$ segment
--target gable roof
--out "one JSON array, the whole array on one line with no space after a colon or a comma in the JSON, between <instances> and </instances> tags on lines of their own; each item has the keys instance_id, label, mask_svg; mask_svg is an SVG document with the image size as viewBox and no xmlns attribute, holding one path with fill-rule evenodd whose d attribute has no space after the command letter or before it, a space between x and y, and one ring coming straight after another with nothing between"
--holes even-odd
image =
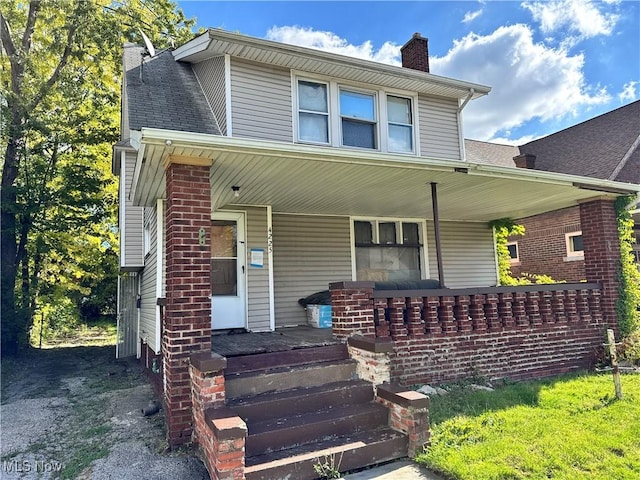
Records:
<instances>
[{"instance_id":1,"label":"gable roof","mask_svg":"<svg viewBox=\"0 0 640 480\"><path fill-rule=\"evenodd\" d=\"M129 126L130 130L140 130L144 127L220 135L216 120L193 72L189 64L175 61L171 52L166 50L152 57L143 54L145 49L137 45L127 44L124 49L124 86Z\"/></svg>"},{"instance_id":2,"label":"gable roof","mask_svg":"<svg viewBox=\"0 0 640 480\"><path fill-rule=\"evenodd\" d=\"M519 154L535 154L535 170L539 170L633 183L640 183L640 101L636 101L576 125L517 147L465 139L467 161L472 162L515 167L513 157Z\"/></svg>"}]
</instances>

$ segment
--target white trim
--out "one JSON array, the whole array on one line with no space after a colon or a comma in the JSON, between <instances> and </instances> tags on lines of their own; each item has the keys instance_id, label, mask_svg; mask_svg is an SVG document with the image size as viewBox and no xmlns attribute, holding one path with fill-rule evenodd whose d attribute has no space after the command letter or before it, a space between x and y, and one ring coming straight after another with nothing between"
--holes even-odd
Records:
<instances>
[{"instance_id":1,"label":"white trim","mask_svg":"<svg viewBox=\"0 0 640 480\"><path fill-rule=\"evenodd\" d=\"M267 256L269 265L268 276L269 300L269 308L270 330L275 331L275 294L274 277L273 254L273 236L272 213L271 205L266 207L267 223Z\"/></svg>"},{"instance_id":2,"label":"white trim","mask_svg":"<svg viewBox=\"0 0 640 480\"><path fill-rule=\"evenodd\" d=\"M573 232L565 233L565 238L566 256L564 259L565 261L580 260L584 259L584 250L577 250L579 251L572 250L572 244L571 239L578 236L582 236L582 231L575 231Z\"/></svg>"},{"instance_id":3,"label":"white trim","mask_svg":"<svg viewBox=\"0 0 640 480\"><path fill-rule=\"evenodd\" d=\"M136 327L137 331L136 342L136 357L138 360L141 356L141 352L142 348L140 340L141 330L141 308L137 308L138 301L141 297L141 285L140 276L136 273L136 291L137 289L136 298ZM161 347L157 347L159 352Z\"/></svg>"},{"instance_id":4,"label":"white trim","mask_svg":"<svg viewBox=\"0 0 640 480\"><path fill-rule=\"evenodd\" d=\"M459 107L456 112L457 128L458 132L459 152L461 161L466 162L466 152L464 142L464 135L462 117L462 111L460 108L460 99L458 99L458 103Z\"/></svg>"},{"instance_id":5,"label":"white trim","mask_svg":"<svg viewBox=\"0 0 640 480\"><path fill-rule=\"evenodd\" d=\"M120 180L119 189L119 225L120 249L119 262L121 268L126 266L126 255L127 249L125 248L126 244L125 222L126 214L126 168L126 153L121 151L120 165L121 163L120 169L119 182Z\"/></svg>"},{"instance_id":6,"label":"white trim","mask_svg":"<svg viewBox=\"0 0 640 480\"><path fill-rule=\"evenodd\" d=\"M620 190L619 194L626 193L640 193L640 185L560 173L506 167L427 157L422 157L349 149L340 149L287 143L243 138L228 138L217 135L148 128L143 128L142 132L144 144L164 145L167 139L172 140L172 148L179 147L213 149L232 152L260 153L279 157L298 158L331 162L394 167L427 171L431 170L453 172L458 168L466 169L467 174L551 184L571 187L575 183L584 183L596 188ZM139 152L138 159L140 164L142 156ZM609 193L605 189L600 193Z\"/></svg>"},{"instance_id":7,"label":"white trim","mask_svg":"<svg viewBox=\"0 0 640 480\"><path fill-rule=\"evenodd\" d=\"M163 213L164 209L163 200L159 197L156 201L156 299L163 297L163 287L162 283L163 277L164 255L163 241L164 237L164 218ZM158 354L161 349L161 307L156 304L156 319L155 332L156 348L155 353Z\"/></svg>"},{"instance_id":8,"label":"white trim","mask_svg":"<svg viewBox=\"0 0 640 480\"><path fill-rule=\"evenodd\" d=\"M206 50L211 42L210 33L211 32L207 31L177 48L172 52L174 59L179 60L186 56L195 54Z\"/></svg>"},{"instance_id":9,"label":"white trim","mask_svg":"<svg viewBox=\"0 0 640 480\"><path fill-rule=\"evenodd\" d=\"M355 218L349 216L350 240L349 238L350 246L351 265L352 275L352 281L356 281L357 275L356 259L355 246L355 227L354 229Z\"/></svg>"},{"instance_id":10,"label":"white trim","mask_svg":"<svg viewBox=\"0 0 640 480\"><path fill-rule=\"evenodd\" d=\"M232 87L231 78L231 58L229 54L225 54L224 58L225 74L225 93L226 127L226 137L233 137L232 105L232 96L231 91Z\"/></svg>"}]
</instances>

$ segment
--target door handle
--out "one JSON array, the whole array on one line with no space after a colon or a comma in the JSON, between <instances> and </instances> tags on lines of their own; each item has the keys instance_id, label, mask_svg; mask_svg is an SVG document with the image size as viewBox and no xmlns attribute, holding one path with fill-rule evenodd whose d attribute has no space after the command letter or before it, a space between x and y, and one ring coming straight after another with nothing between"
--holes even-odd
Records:
<instances>
[{"instance_id":1,"label":"door handle","mask_svg":"<svg viewBox=\"0 0 640 480\"><path fill-rule=\"evenodd\" d=\"M242 268L242 272L244 275L245 271L245 267L243 264Z\"/></svg>"}]
</instances>

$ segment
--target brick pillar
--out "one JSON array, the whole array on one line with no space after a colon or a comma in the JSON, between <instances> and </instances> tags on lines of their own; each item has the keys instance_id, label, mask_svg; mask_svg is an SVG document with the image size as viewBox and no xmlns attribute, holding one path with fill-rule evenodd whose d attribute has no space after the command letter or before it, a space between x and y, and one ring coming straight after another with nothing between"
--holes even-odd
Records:
<instances>
[{"instance_id":1,"label":"brick pillar","mask_svg":"<svg viewBox=\"0 0 640 480\"><path fill-rule=\"evenodd\" d=\"M373 338L377 337L374 319L374 309L373 292L374 282L350 282L336 282L329 285L331 295L333 336L343 340L355 334Z\"/></svg>"},{"instance_id":2,"label":"brick pillar","mask_svg":"<svg viewBox=\"0 0 640 480\"><path fill-rule=\"evenodd\" d=\"M600 199L580 204L580 216L584 249L585 269L587 282L601 282L602 290L600 301L602 316L607 325L617 331L617 322L616 305L618 294L619 283L617 279L617 273L620 263L620 246L613 199Z\"/></svg>"},{"instance_id":3,"label":"brick pillar","mask_svg":"<svg viewBox=\"0 0 640 480\"><path fill-rule=\"evenodd\" d=\"M188 365L191 353L211 351L210 250L211 204L210 200L209 167L178 164L170 164L166 171L166 303L162 339L162 349L165 375L164 384L165 409L167 421L169 446L173 448L189 442L191 438L193 423L190 379ZM199 245L199 232L202 227L206 233L204 245Z\"/></svg>"}]
</instances>

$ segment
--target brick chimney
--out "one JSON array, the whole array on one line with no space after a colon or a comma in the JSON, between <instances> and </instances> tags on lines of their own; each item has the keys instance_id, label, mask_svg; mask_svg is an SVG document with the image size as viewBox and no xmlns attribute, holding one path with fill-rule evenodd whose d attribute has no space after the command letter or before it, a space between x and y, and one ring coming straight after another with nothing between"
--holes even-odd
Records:
<instances>
[{"instance_id":1,"label":"brick chimney","mask_svg":"<svg viewBox=\"0 0 640 480\"><path fill-rule=\"evenodd\" d=\"M411 39L401 48L402 66L408 68L425 72L429 72L428 39L422 37L420 33L414 33Z\"/></svg>"},{"instance_id":2,"label":"brick chimney","mask_svg":"<svg viewBox=\"0 0 640 480\"><path fill-rule=\"evenodd\" d=\"M535 169L535 165L536 155L523 153L513 157L516 167L520 168L531 169Z\"/></svg>"}]
</instances>

